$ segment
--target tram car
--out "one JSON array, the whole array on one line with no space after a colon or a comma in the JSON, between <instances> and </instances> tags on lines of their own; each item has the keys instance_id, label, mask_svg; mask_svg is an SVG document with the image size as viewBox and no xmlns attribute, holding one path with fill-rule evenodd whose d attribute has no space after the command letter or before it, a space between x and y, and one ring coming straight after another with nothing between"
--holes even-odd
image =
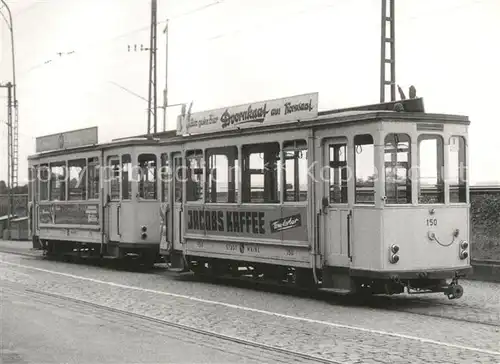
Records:
<instances>
[{"instance_id":1,"label":"tram car","mask_svg":"<svg viewBox=\"0 0 500 364\"><path fill-rule=\"evenodd\" d=\"M29 157L29 194L30 228L34 248L41 249L48 256L64 256L91 257L128 260L150 266L159 261L160 219L158 211L157 166L158 140L150 138L133 138L98 144L98 128L95 127L37 138L36 143L37 154Z\"/></svg>"},{"instance_id":2,"label":"tram car","mask_svg":"<svg viewBox=\"0 0 500 364\"><path fill-rule=\"evenodd\" d=\"M62 189L51 178L46 185L42 178L32 186L33 240L45 249L65 249L93 245L93 253L117 257L135 253L152 263L159 255L167 259L172 270L259 280L342 293L392 294L442 292L451 299L461 297L464 291L457 281L470 272L468 154L467 146L469 119L464 116L425 113L422 98L318 112L318 93L312 93L194 113L182 113L178 118L177 130L99 145L83 146L41 153L29 159L32 170L39 171L66 163L70 175L74 160L82 160L87 166L86 184L76 197L70 177ZM89 168L91 160L104 167L97 181Z\"/></svg>"}]
</instances>

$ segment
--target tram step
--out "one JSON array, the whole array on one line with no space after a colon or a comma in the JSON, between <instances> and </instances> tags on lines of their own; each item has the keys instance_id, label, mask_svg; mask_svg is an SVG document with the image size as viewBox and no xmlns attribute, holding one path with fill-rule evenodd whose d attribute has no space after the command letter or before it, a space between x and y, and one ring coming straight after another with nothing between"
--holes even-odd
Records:
<instances>
[{"instance_id":1,"label":"tram step","mask_svg":"<svg viewBox=\"0 0 500 364\"><path fill-rule=\"evenodd\" d=\"M171 272L178 273L189 273L189 271L186 271L185 268L169 268L167 269Z\"/></svg>"},{"instance_id":2,"label":"tram step","mask_svg":"<svg viewBox=\"0 0 500 364\"><path fill-rule=\"evenodd\" d=\"M342 294L347 294L351 293L351 291L347 289L335 288L319 288L319 291L331 293Z\"/></svg>"},{"instance_id":3,"label":"tram step","mask_svg":"<svg viewBox=\"0 0 500 364\"><path fill-rule=\"evenodd\" d=\"M117 260L121 259L120 257L108 255L103 255L102 257L103 259L112 260Z\"/></svg>"}]
</instances>

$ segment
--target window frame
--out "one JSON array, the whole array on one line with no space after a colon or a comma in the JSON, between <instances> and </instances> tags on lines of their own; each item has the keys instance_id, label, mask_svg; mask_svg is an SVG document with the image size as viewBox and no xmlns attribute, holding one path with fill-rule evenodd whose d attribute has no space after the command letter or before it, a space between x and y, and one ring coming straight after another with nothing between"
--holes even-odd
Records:
<instances>
[{"instance_id":1,"label":"window frame","mask_svg":"<svg viewBox=\"0 0 500 364\"><path fill-rule=\"evenodd\" d=\"M309 147L307 139L302 138L288 139L283 142L280 148L280 158L283 162L277 161L277 167L282 173L279 175L278 188L280 203L284 204L307 204L310 198L309 177L309 166L310 160ZM287 200L287 167L286 165L287 159L285 155L286 152L306 152L306 168L305 172L306 176L306 181L305 200L300 199L302 191L300 185L301 174L300 163L301 158L293 158L294 162L294 171L293 175L294 183L294 195L298 192L299 198L298 200ZM298 191L296 185L298 185Z\"/></svg>"},{"instance_id":2,"label":"window frame","mask_svg":"<svg viewBox=\"0 0 500 364\"><path fill-rule=\"evenodd\" d=\"M239 159L240 155L238 146L234 145L230 145L226 146L210 148L205 149L204 154L205 167L204 176L204 204L237 204L241 194L240 188L241 170L239 163ZM227 163L227 199L224 201L217 201L218 188L215 189L216 201L211 201L210 194L212 186L208 185L211 183L212 169L210 163L210 159L214 156L222 156L226 157ZM229 156L232 150L234 161L234 165L231 167ZM233 195L233 201L230 201L231 194ZM233 168L233 173L229 172L231 168ZM233 187L232 193L230 191L231 187ZM220 153L225 151L228 153ZM218 185L216 181L216 188ZM233 182L230 182L231 178Z\"/></svg>"},{"instance_id":3,"label":"window frame","mask_svg":"<svg viewBox=\"0 0 500 364\"><path fill-rule=\"evenodd\" d=\"M470 197L468 192L469 188L468 152L468 145L466 136L452 133L448 139L448 146L447 151L448 155L446 159L448 165L445 166L447 173L446 177L448 188L447 198L450 205L462 205L470 203ZM458 184L452 184L449 175L451 166L450 162L451 146L451 142L453 138L459 139L457 153L459 166L454 166L459 169L456 171L458 175ZM451 201L452 193L452 185L457 190L459 201ZM460 166L461 151L461 147L463 147L463 166ZM464 201L460 201L460 192L465 197Z\"/></svg>"},{"instance_id":4,"label":"window frame","mask_svg":"<svg viewBox=\"0 0 500 364\"><path fill-rule=\"evenodd\" d=\"M355 134L352 140L351 146L352 144L354 158L353 163L354 171L353 175L354 189L354 198L353 205L369 206L373 207L377 205L376 196L377 198L377 189L379 186L377 175L377 150L375 141L376 139L372 133L363 133L361 134ZM374 173L374 177L372 189L371 194L374 201L366 202L367 201L358 202L358 180L357 182L358 175L357 171L358 161L358 155L363 153L363 146L367 146L365 145L372 146L373 150L373 157L372 164ZM357 144L357 138L366 138L371 137L371 143ZM361 147L361 151L359 154L357 151L357 147L359 144Z\"/></svg>"},{"instance_id":5,"label":"window frame","mask_svg":"<svg viewBox=\"0 0 500 364\"><path fill-rule=\"evenodd\" d=\"M68 186L67 181L68 177L67 173L68 169L68 165L67 160L62 161L58 160L58 161L48 163L49 169L49 176L50 176L49 180L48 201L55 203L63 202L68 201ZM62 167L63 172L64 176L60 183L64 185L64 199L54 199L52 195L53 195L53 189L52 168ZM63 190L59 187L59 194Z\"/></svg>"},{"instance_id":6,"label":"window frame","mask_svg":"<svg viewBox=\"0 0 500 364\"><path fill-rule=\"evenodd\" d=\"M382 162L384 166L384 180L383 193L386 198L385 200L385 204L391 206L404 206L413 205L414 198L412 177L413 165L412 161L413 157L412 135L407 132L403 131L401 132L389 132L385 134L383 139ZM388 173L387 171L388 165L394 166L392 161L386 161L385 157L389 154L385 151L388 145L387 139L392 136L404 136L406 140L402 141L398 140L396 147L396 168L398 168L398 164L402 163L406 163L406 178L405 191L401 193L406 195L406 202L391 201L387 198L388 194L388 185L387 179ZM407 162L400 162L398 159L399 143L408 143L408 147L406 152L407 158ZM396 196L399 184L396 181ZM392 143L391 147L395 147Z\"/></svg>"},{"instance_id":7,"label":"window frame","mask_svg":"<svg viewBox=\"0 0 500 364\"><path fill-rule=\"evenodd\" d=\"M96 201L100 200L101 196L101 189L103 181L102 173L101 169L102 163L100 156L90 156L85 158L86 159L87 173L86 179L87 189L87 201ZM92 176L95 178L95 173L89 173L91 164L97 172L98 183L97 186L97 197L91 197L91 189L92 191L91 185L94 186L95 181L90 180ZM96 164L93 163L93 160L96 160Z\"/></svg>"},{"instance_id":8,"label":"window frame","mask_svg":"<svg viewBox=\"0 0 500 364\"><path fill-rule=\"evenodd\" d=\"M159 198L161 203L170 203L172 194L171 191L172 175L173 175L171 166L172 162L170 153L165 152L160 154L159 158L160 160L160 170L158 174L160 177L160 194Z\"/></svg>"},{"instance_id":9,"label":"window frame","mask_svg":"<svg viewBox=\"0 0 500 364\"><path fill-rule=\"evenodd\" d=\"M144 152L142 153L138 153L136 158L138 174L137 185L137 198L138 202L156 202L160 201L160 195L158 179L159 168L159 158L157 153L151 152ZM143 181L143 176L144 178L143 171L141 165L141 156L147 156L151 157L154 156L154 183L151 183L152 186L154 186L154 198L150 198L144 197L145 193L144 188L141 188ZM149 168L148 171L149 174Z\"/></svg>"},{"instance_id":10,"label":"window frame","mask_svg":"<svg viewBox=\"0 0 500 364\"><path fill-rule=\"evenodd\" d=\"M86 201L87 201L88 197L87 175L88 171L87 164L88 166L87 158L82 157L73 159L67 161L67 191L68 189L67 197L67 201L77 202ZM71 173L71 168L73 167L77 167L78 166L74 165L71 164L79 161L84 161L83 171L84 175L84 183L85 185L83 191L84 195L84 199L71 199L70 196Z\"/></svg>"},{"instance_id":11,"label":"window frame","mask_svg":"<svg viewBox=\"0 0 500 364\"><path fill-rule=\"evenodd\" d=\"M41 163L38 170L39 176L38 175L39 191L40 196L38 200L42 202L46 202L50 201L50 167L49 163L45 163ZM43 181L43 179L41 175L45 170L45 181ZM43 196L42 191L44 191L45 195L46 196ZM45 184L44 186L42 185ZM44 188L41 187L46 187Z\"/></svg>"},{"instance_id":12,"label":"window frame","mask_svg":"<svg viewBox=\"0 0 500 364\"><path fill-rule=\"evenodd\" d=\"M125 153L120 155L119 159L120 163L120 197L121 201L133 201L133 175L134 167L132 161L132 153ZM128 178L126 187L129 193L128 199L124 197L125 186L124 182L124 166L128 163L130 166L130 170L127 170L127 174ZM128 162L124 162L124 157L128 157ZM130 188L129 186L130 183Z\"/></svg>"},{"instance_id":13,"label":"window frame","mask_svg":"<svg viewBox=\"0 0 500 364\"><path fill-rule=\"evenodd\" d=\"M417 160L418 172L417 191L417 195L415 196L417 205L425 206L434 205L445 205L447 197L446 190L446 179L443 173L447 173L446 169L445 144L445 139L443 135L438 133L424 133L419 134L417 138ZM421 166L422 166L421 143L426 140L436 140L436 147L435 151L436 164L439 162L440 164L439 170L436 171L436 184L433 188L437 189L433 196L435 197L439 194L441 202L430 202L428 203L422 202L422 187L421 179L422 181ZM441 154L441 160L438 159ZM440 152L439 154L439 148L441 149ZM434 167L437 168L437 165Z\"/></svg>"},{"instance_id":14,"label":"window frame","mask_svg":"<svg viewBox=\"0 0 500 364\"><path fill-rule=\"evenodd\" d=\"M183 175L183 190L185 187L185 193L183 193L183 200L185 203L196 204L205 204L205 171L204 173L205 165L205 150L202 148L194 148L192 149L186 150L183 160L183 164L182 168L184 172ZM191 195L189 193L189 181L192 181L191 164L191 159L199 159L199 166L194 169L201 169L201 173L193 173L196 175L200 176L199 186L200 192L200 196L196 200L190 199ZM187 174L188 170L190 171L189 175Z\"/></svg>"},{"instance_id":15,"label":"window frame","mask_svg":"<svg viewBox=\"0 0 500 364\"><path fill-rule=\"evenodd\" d=\"M346 137L339 138L327 139L325 144L326 148L325 152L326 156L328 171L328 179L326 180L328 201L329 205L341 206L345 206L349 204L350 178L352 178L352 173L350 173L349 142ZM345 201L337 202L332 200L332 186L336 185L331 183L332 181L332 171L337 168L342 168L347 173L347 177L345 181L342 181L342 169L339 176L340 178L340 190L341 197L345 197ZM339 150L344 149L344 160L335 161L335 154L332 161L332 151L335 151L335 147L339 147ZM343 167L335 166L335 163L343 164ZM331 166L333 162L334 166Z\"/></svg>"},{"instance_id":16,"label":"window frame","mask_svg":"<svg viewBox=\"0 0 500 364\"><path fill-rule=\"evenodd\" d=\"M111 155L107 157L106 168L108 172L106 177L108 188L108 194L110 202L117 202L121 201L122 194L121 189L121 158L119 154L115 155ZM112 191L112 180L116 178L118 182L118 198L113 198ZM114 171L111 162L116 160L118 168L118 176L114 176Z\"/></svg>"},{"instance_id":17,"label":"window frame","mask_svg":"<svg viewBox=\"0 0 500 364\"><path fill-rule=\"evenodd\" d=\"M260 143L253 143L243 144L241 147L241 170L240 174L241 182L241 203L251 205L280 205L283 203L281 190L282 190L282 154L282 147L280 143L276 141L268 141ZM274 177L269 174L274 179L273 190L275 190L275 200L265 201L266 184L265 163L265 146L272 146L276 147L276 168L273 174L276 173ZM263 191L263 201L252 202L252 196L251 175L263 175L262 191ZM250 168L251 162L250 156L253 154L263 154L263 169L257 169L263 173L255 174L256 169ZM271 154L272 149L267 153ZM246 178L248 173L248 181Z\"/></svg>"}]
</instances>

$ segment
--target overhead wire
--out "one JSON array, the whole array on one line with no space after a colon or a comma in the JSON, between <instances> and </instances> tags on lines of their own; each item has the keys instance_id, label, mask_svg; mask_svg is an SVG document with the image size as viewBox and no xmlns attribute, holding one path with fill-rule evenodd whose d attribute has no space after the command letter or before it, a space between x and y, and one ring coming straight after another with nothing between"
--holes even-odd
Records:
<instances>
[{"instance_id":1,"label":"overhead wire","mask_svg":"<svg viewBox=\"0 0 500 364\"><path fill-rule=\"evenodd\" d=\"M218 0L195 9L187 11L176 16L168 18L169 19L157 22L157 26L167 22L168 21L177 19L202 11L215 5L221 4L225 0ZM128 31L117 36L111 38L103 42L93 43L94 46L98 46L109 43L136 33L150 29L150 25ZM211 41L222 38L223 37L232 35L243 32L246 28L242 28L235 31L223 33L216 36L203 39L195 43ZM146 98L123 86L114 81L106 81L109 83L121 89L130 94L147 101ZM48 60L31 68L23 73L21 77L36 69L51 63L58 57ZM305 13L316 10L316 8L306 8L299 11L289 13L286 15L291 15ZM76 50L77 51L65 52L58 52L59 58L65 55L77 54L81 54L84 52ZM322 7L334 7L338 5L338 1L336 4L330 4ZM265 21L251 27L252 29L267 22ZM118 63L127 62L127 58ZM86 51L90 50L94 47L88 47ZM342 2L347 2L346 0Z\"/></svg>"},{"instance_id":2,"label":"overhead wire","mask_svg":"<svg viewBox=\"0 0 500 364\"><path fill-rule=\"evenodd\" d=\"M57 52L59 58L65 55L80 54L90 51L97 47L107 44L126 37L150 29L150 24L125 32L104 41L91 43L88 47L82 47L82 50L75 50L68 52ZM190 15L222 3L227 0L218 0L213 2L169 18L169 20L177 19L187 15ZM219 34L203 39L195 43L199 43L216 40L244 32L245 28L241 28L236 30ZM20 72L20 78L39 68L44 66L54 61L57 57L49 59ZM318 8L309 8L301 10L297 12L290 13L287 15L294 15L306 13L317 10ZM483 0L474 0L472 4L460 5L452 8L451 10L455 10L480 3ZM319 8L326 8L336 7L338 3L332 4L325 4ZM407 20L415 20L421 17L422 13L416 16L412 16ZM156 23L157 26L167 23L168 20L161 20ZM28 8L37 5L38 1L27 7ZM265 21L259 23L257 26L267 23ZM350 1L344 1L346 4ZM5 17L3 13L1 14Z\"/></svg>"},{"instance_id":3,"label":"overhead wire","mask_svg":"<svg viewBox=\"0 0 500 364\"><path fill-rule=\"evenodd\" d=\"M56 53L60 58L66 55L78 54L82 54L95 48L140 32L150 29L150 23L149 25L134 29L118 35L104 41L91 43L89 47L84 48L68 52L58 52ZM261 26L267 24L270 20L265 20L251 26L245 26L241 28L212 36L195 41L194 44L205 43L236 35L256 28L261 29ZM326 8L339 7L339 5L347 5L351 1L345 0L341 2L323 4L318 7L309 7L288 13L286 17L281 17L281 19L289 19L289 15L298 15L317 11ZM170 20L178 19L204 10L224 2L226 0L217 0L212 2L161 21L156 22L156 26L163 24ZM146 100L146 98L123 86L114 81L106 81L109 83L141 99ZM21 77L26 75L36 69L44 66L54 61L56 58L47 60L42 63L32 67L23 73L21 73ZM451 10L455 10L477 4L482 0L474 0L471 4L467 4L453 7ZM409 21L421 18L422 14L416 16L409 17ZM274 18L273 25L276 26L276 21ZM126 58L119 63L128 61Z\"/></svg>"},{"instance_id":4,"label":"overhead wire","mask_svg":"<svg viewBox=\"0 0 500 364\"><path fill-rule=\"evenodd\" d=\"M110 43L140 32L150 30L151 24L147 25L130 30L103 41L95 42L89 44L85 46L80 49L73 50L69 52L56 52L59 56L75 54L77 55L85 53ZM213 2L183 13L177 15L169 18L171 20L177 19L185 16L190 15L208 8L222 3L227 0L218 0ZM50 59L46 60L27 69L21 72L21 77L25 76L33 71L50 63L54 61L57 57ZM156 26L166 24L168 20L162 20L156 22Z\"/></svg>"}]
</instances>

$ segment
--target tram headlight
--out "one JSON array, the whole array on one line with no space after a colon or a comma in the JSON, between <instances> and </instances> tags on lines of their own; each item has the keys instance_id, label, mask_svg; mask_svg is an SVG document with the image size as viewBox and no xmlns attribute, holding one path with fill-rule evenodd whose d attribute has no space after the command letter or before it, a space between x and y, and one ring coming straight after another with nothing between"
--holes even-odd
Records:
<instances>
[{"instance_id":1,"label":"tram headlight","mask_svg":"<svg viewBox=\"0 0 500 364\"><path fill-rule=\"evenodd\" d=\"M459 256L461 260L464 260L468 258L469 256L468 249L469 245L467 241L462 241L460 244L460 249Z\"/></svg>"},{"instance_id":2,"label":"tram headlight","mask_svg":"<svg viewBox=\"0 0 500 364\"><path fill-rule=\"evenodd\" d=\"M142 234L141 232L141 237L142 239L146 239L147 237L147 227L143 225L141 228Z\"/></svg>"},{"instance_id":3,"label":"tram headlight","mask_svg":"<svg viewBox=\"0 0 500 364\"><path fill-rule=\"evenodd\" d=\"M399 260L399 255L397 254L399 251L399 246L395 244L392 244L390 248L390 256L389 260L391 264L396 264Z\"/></svg>"}]
</instances>

